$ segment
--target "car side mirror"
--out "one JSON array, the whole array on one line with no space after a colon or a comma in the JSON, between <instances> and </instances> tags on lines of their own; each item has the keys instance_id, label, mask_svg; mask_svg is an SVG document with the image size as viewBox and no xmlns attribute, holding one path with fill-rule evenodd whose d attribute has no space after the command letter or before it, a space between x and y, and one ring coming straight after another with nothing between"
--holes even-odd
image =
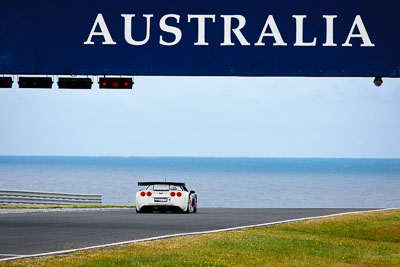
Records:
<instances>
[{"instance_id":1,"label":"car side mirror","mask_svg":"<svg viewBox=\"0 0 400 267\"><path fill-rule=\"evenodd\" d=\"M190 194L194 194L196 192L192 190L191 189Z\"/></svg>"}]
</instances>

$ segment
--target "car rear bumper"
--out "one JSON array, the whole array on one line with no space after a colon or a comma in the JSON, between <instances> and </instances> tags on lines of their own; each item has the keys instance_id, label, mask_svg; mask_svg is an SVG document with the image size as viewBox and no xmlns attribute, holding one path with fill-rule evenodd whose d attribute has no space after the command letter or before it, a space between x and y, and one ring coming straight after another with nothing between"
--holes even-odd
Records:
<instances>
[{"instance_id":1,"label":"car rear bumper","mask_svg":"<svg viewBox=\"0 0 400 267\"><path fill-rule=\"evenodd\" d=\"M144 208L149 209L153 208L154 209L179 209L183 211L187 211L187 206L188 201L186 197L176 198L167 198L167 202L157 202L153 199L155 198L146 197L144 198L138 198L136 202L136 208L139 212L140 211Z\"/></svg>"},{"instance_id":2,"label":"car rear bumper","mask_svg":"<svg viewBox=\"0 0 400 267\"><path fill-rule=\"evenodd\" d=\"M186 211L181 208L181 207L169 205L145 205L147 206L142 206L140 210L141 212L152 211L170 211L178 212L182 212Z\"/></svg>"}]
</instances>

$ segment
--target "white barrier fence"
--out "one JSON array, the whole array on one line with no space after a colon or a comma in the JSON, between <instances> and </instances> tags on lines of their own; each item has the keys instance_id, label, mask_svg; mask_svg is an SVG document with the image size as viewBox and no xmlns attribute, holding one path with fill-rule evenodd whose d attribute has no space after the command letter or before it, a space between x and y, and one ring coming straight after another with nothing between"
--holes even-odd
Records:
<instances>
[{"instance_id":1,"label":"white barrier fence","mask_svg":"<svg viewBox=\"0 0 400 267\"><path fill-rule=\"evenodd\" d=\"M102 204L102 195L96 194L79 194L61 193L45 192L31 191L9 190L4 190L0 189L0 205L97 205Z\"/></svg>"}]
</instances>

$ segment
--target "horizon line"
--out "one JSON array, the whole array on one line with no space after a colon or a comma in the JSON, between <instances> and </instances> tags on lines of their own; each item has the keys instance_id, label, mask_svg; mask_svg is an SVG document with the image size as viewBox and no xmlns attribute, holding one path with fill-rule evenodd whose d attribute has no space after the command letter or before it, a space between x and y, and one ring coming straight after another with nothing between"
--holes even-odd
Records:
<instances>
[{"instance_id":1,"label":"horizon line","mask_svg":"<svg viewBox=\"0 0 400 267\"><path fill-rule=\"evenodd\" d=\"M259 156L164 156L138 156L132 155L128 156L112 155L99 155L101 156L93 155L0 155L0 157L39 157L46 158L50 157L59 158L73 158L71 157L80 158L138 158L205 158L203 159L210 158L223 158L232 159L236 158L251 159L379 159L396 160L400 160L400 158L392 157L289 157Z\"/></svg>"}]
</instances>

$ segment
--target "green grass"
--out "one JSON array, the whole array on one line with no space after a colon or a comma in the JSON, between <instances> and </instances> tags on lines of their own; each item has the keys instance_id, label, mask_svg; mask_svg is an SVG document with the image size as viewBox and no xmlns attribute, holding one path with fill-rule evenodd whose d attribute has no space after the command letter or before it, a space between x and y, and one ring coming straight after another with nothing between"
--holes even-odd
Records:
<instances>
[{"instance_id":1,"label":"green grass","mask_svg":"<svg viewBox=\"0 0 400 267\"><path fill-rule=\"evenodd\" d=\"M0 209L48 209L67 208L135 208L135 206L121 205L2 205L1 207L0 205Z\"/></svg>"},{"instance_id":2,"label":"green grass","mask_svg":"<svg viewBox=\"0 0 400 267\"><path fill-rule=\"evenodd\" d=\"M282 225L197 236L174 238L150 242L146 242L106 249L88 251L58 256L28 259L3 263L12 266L400 266L400 210L391 210L378 212L346 215L322 219L318 219Z\"/></svg>"}]
</instances>

